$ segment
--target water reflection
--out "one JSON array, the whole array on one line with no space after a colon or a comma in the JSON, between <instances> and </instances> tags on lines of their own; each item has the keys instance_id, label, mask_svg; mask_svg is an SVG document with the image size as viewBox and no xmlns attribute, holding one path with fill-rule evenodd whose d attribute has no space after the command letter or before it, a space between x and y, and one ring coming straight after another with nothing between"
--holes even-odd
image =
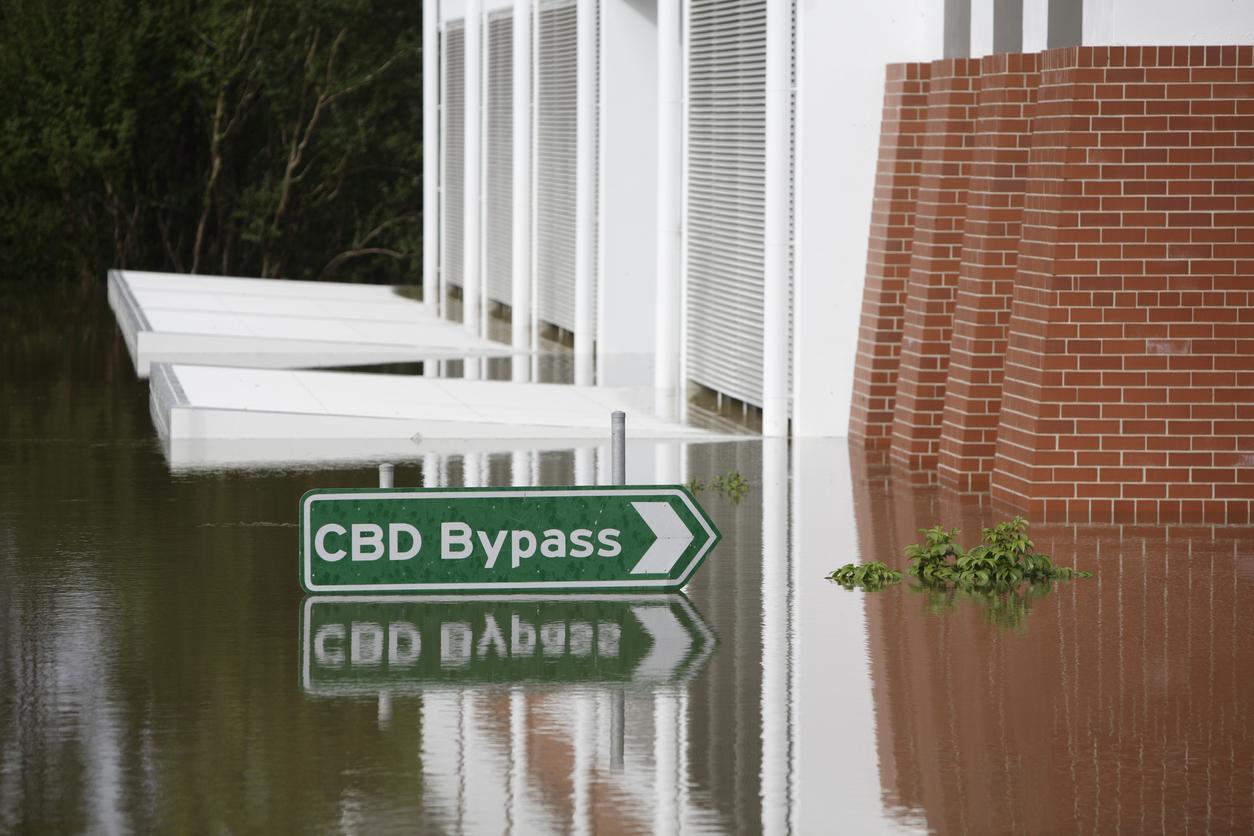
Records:
<instances>
[{"instance_id":1,"label":"water reflection","mask_svg":"<svg viewBox=\"0 0 1254 836\"><path fill-rule=\"evenodd\" d=\"M725 537L681 597L656 604L657 624L636 614L637 602L458 602L303 600L296 580L296 503L309 487L375 485L374 450L348 450L344 459L272 467L269 460L171 470L152 434L145 386L131 379L124 349L111 330L106 341L70 353L54 338L0 345L0 832L341 832L404 832L974 833L1249 831L1254 823L1254 646L1246 639L1254 595L1254 530L1246 528L1033 527L1039 549L1096 574L1035 599L1017 631L989 621L985 608L961 599L938 609L903 585L874 594L847 592L822 579L836 565L860 559L905 566L901 548L938 521L964 529L966 542L1003 514L905 477L842 441L633 444L629 451L628 480L674 484L740 471L752 488L738 503L711 491L699 498ZM508 441L496 446L420 450L398 461L397 484L565 484L607 479L608 451L596 445L543 449ZM548 646L566 648L545 669L514 663L511 648L544 650L544 624L554 624ZM447 670L438 664L446 631L450 658L470 661Z\"/></svg>"},{"instance_id":2,"label":"water reflection","mask_svg":"<svg viewBox=\"0 0 1254 836\"><path fill-rule=\"evenodd\" d=\"M942 832L1184 832L1191 827L1213 833L1248 832L1254 820L1254 735L1250 724L1254 651L1245 640L1254 568L1254 530L1244 527L1039 526L1031 531L1037 546L1060 562L1095 568L1095 578L1062 584L1031 602L1031 614L1016 613L1012 631L974 602L959 600L941 608L908 591L865 596L881 781L887 805ZM865 496L856 505L861 549L889 561L900 560L901 548L917 539L915 529L941 522L976 531L998 514L941 491L917 491L876 456L854 455L852 482Z\"/></svg>"},{"instance_id":3,"label":"water reflection","mask_svg":"<svg viewBox=\"0 0 1254 836\"><path fill-rule=\"evenodd\" d=\"M714 650L715 637L684 595L531 597L511 596L367 597L345 596L310 597L304 601L301 637L302 685L307 693L337 695L480 685L599 683L639 687L679 682L694 677Z\"/></svg>"}]
</instances>

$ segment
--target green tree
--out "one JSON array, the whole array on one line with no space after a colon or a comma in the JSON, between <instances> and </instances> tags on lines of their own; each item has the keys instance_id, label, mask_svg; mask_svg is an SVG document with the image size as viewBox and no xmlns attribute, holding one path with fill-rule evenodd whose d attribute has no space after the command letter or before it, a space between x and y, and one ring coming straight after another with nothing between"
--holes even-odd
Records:
<instances>
[{"instance_id":1,"label":"green tree","mask_svg":"<svg viewBox=\"0 0 1254 836\"><path fill-rule=\"evenodd\" d=\"M316 5L289 0L94 0L0 0L0 276L34 280L74 276L85 282L99 281L109 267L398 282L414 278L420 265L421 151L420 4L390 0L324 0Z\"/></svg>"}]
</instances>

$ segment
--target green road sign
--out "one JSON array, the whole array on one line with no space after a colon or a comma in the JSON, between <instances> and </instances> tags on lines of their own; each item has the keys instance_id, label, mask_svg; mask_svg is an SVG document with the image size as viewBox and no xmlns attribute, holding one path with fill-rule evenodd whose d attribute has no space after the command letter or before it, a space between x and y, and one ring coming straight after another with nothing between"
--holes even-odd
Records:
<instances>
[{"instance_id":1,"label":"green road sign","mask_svg":"<svg viewBox=\"0 0 1254 836\"><path fill-rule=\"evenodd\" d=\"M687 582L721 535L689 492L681 486L624 486L614 487L312 490L302 498L300 515L301 585L309 593L428 592L548 592L574 590L613 592L677 590Z\"/></svg>"},{"instance_id":2,"label":"green road sign","mask_svg":"<svg viewBox=\"0 0 1254 836\"><path fill-rule=\"evenodd\" d=\"M314 695L364 695L386 691L426 690L435 688L538 683L596 683L651 686L690 679L704 664L716 644L713 634L684 595L666 595L565 596L543 599L527 596L335 596L306 598L303 608L301 647L302 688Z\"/></svg>"}]
</instances>

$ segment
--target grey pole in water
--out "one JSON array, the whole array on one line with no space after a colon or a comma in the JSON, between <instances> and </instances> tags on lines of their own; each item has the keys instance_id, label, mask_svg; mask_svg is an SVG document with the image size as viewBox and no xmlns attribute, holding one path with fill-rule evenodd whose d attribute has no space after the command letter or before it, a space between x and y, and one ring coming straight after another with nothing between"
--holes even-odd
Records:
<instances>
[{"instance_id":1,"label":"grey pole in water","mask_svg":"<svg viewBox=\"0 0 1254 836\"><path fill-rule=\"evenodd\" d=\"M612 485L625 485L625 411L614 411L611 416L612 477Z\"/></svg>"},{"instance_id":2,"label":"grey pole in water","mask_svg":"<svg viewBox=\"0 0 1254 836\"><path fill-rule=\"evenodd\" d=\"M394 485L394 467L391 463L379 464L379 488L392 488Z\"/></svg>"}]
</instances>

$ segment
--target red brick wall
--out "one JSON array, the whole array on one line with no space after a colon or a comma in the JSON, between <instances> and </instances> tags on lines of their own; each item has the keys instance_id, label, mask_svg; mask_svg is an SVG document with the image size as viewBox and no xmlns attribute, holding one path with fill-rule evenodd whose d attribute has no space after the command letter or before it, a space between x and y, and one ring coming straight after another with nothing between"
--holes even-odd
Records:
<instances>
[{"instance_id":1,"label":"red brick wall","mask_svg":"<svg viewBox=\"0 0 1254 836\"><path fill-rule=\"evenodd\" d=\"M979 59L950 59L933 62L927 98L926 125L900 355L890 459L914 469L930 469L936 467L947 374L955 295L961 261L968 179L974 155L974 119L976 111L976 84L980 71Z\"/></svg>"},{"instance_id":2,"label":"red brick wall","mask_svg":"<svg viewBox=\"0 0 1254 836\"><path fill-rule=\"evenodd\" d=\"M869 448L889 446L892 460L966 491L991 487L993 499L1040 519L1254 522L1254 47L1080 47L1029 55L890 67L849 434ZM1036 107L1031 96L1034 61L1040 68Z\"/></svg>"},{"instance_id":3,"label":"red brick wall","mask_svg":"<svg viewBox=\"0 0 1254 836\"><path fill-rule=\"evenodd\" d=\"M948 369L937 471L941 483L962 491L987 490L993 463L1000 412L1003 367L1019 245L1024 193L1032 135L1031 126L1039 80L1038 54L999 54L981 59L975 126L975 155L968 184L966 212Z\"/></svg>"},{"instance_id":4,"label":"red brick wall","mask_svg":"<svg viewBox=\"0 0 1254 836\"><path fill-rule=\"evenodd\" d=\"M871 448L888 445L891 431L905 297L922 151L922 134L930 65L923 62L888 65L860 327L849 434Z\"/></svg>"},{"instance_id":5,"label":"red brick wall","mask_svg":"<svg viewBox=\"0 0 1254 836\"><path fill-rule=\"evenodd\" d=\"M1005 375L1002 412L992 484L993 498L1027 511L1035 519L1248 521L1254 500L1254 48L1232 47L1079 47L1044 53Z\"/></svg>"}]
</instances>

